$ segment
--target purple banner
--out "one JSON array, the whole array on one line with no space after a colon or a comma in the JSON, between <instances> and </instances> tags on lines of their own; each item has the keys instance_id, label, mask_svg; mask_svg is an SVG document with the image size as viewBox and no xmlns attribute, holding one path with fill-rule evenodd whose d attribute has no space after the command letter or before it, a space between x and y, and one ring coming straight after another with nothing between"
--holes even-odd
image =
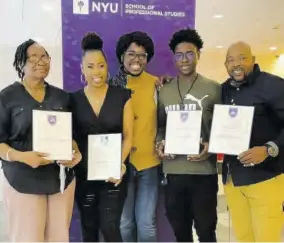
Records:
<instances>
[{"instance_id":1,"label":"purple banner","mask_svg":"<svg viewBox=\"0 0 284 243\"><path fill-rule=\"evenodd\" d=\"M63 61L63 71L64 89L71 91L76 90L84 85L80 83L80 73L81 50L80 45L82 36L88 31L94 31L104 39L104 49L108 57L109 67L111 75L115 73L118 67L118 63L115 54L115 47L117 39L124 33L137 30L141 30L147 32L153 39L155 43L156 54L148 67L148 71L156 75L174 74L174 67L171 54L168 47L169 40L174 31L184 27L193 27L195 18L195 0L103 0L99 1L85 0L62 0L62 19Z\"/></svg>"},{"instance_id":2,"label":"purple banner","mask_svg":"<svg viewBox=\"0 0 284 243\"><path fill-rule=\"evenodd\" d=\"M118 68L118 62L116 58L115 51L116 42L121 35L127 32L139 30L147 32L153 39L155 44L155 56L147 68L149 72L155 75L175 75L175 68L172 59L172 55L169 49L168 44L170 38L175 31L184 27L194 27L195 21L195 0L102 0L98 1L88 0L62 0L62 25L63 55L63 86L65 90L74 91L84 86L80 81L81 71L80 72L81 52L81 39L86 32L93 31L100 35L104 41L104 50L107 56L110 74L114 75ZM157 213L157 218L159 241L175 241L172 231L165 217L163 202L163 194L161 191ZM71 227L71 241L80 241L80 225L77 211L75 209Z\"/></svg>"}]
</instances>

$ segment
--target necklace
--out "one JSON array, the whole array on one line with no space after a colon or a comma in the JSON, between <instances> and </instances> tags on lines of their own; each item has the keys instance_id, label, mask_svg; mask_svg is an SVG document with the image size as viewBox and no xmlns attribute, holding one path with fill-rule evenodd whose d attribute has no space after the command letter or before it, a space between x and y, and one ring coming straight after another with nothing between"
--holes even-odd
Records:
<instances>
[{"instance_id":1,"label":"necklace","mask_svg":"<svg viewBox=\"0 0 284 243\"><path fill-rule=\"evenodd\" d=\"M199 75L197 74L195 78L190 86L188 90L185 94L183 98L180 90L179 76L178 75L177 82L178 90L181 101L180 105L180 109L183 110L185 109L184 100L185 96L191 91Z\"/></svg>"}]
</instances>

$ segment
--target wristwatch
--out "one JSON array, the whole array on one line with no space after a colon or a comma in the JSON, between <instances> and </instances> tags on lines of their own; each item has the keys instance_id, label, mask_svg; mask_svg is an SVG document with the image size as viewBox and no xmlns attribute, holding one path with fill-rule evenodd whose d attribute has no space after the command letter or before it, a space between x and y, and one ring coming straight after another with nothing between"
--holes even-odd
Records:
<instances>
[{"instance_id":1,"label":"wristwatch","mask_svg":"<svg viewBox=\"0 0 284 243\"><path fill-rule=\"evenodd\" d=\"M265 144L266 149L267 147L267 152L269 156L274 158L278 156L279 152L279 148L278 147L275 143L271 142L267 142L269 143Z\"/></svg>"}]
</instances>

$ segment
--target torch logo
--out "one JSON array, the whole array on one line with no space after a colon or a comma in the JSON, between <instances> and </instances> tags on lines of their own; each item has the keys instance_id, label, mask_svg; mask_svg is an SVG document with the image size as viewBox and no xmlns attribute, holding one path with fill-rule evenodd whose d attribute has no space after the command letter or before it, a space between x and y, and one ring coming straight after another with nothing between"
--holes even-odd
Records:
<instances>
[{"instance_id":1,"label":"torch logo","mask_svg":"<svg viewBox=\"0 0 284 243\"><path fill-rule=\"evenodd\" d=\"M88 15L89 13L89 0L73 0L73 13L75 14Z\"/></svg>"}]
</instances>

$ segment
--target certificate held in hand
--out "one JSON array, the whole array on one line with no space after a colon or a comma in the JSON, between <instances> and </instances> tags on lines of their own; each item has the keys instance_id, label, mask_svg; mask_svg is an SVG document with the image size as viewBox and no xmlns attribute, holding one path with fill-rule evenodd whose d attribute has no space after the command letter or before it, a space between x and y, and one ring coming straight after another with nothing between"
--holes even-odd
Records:
<instances>
[{"instance_id":1,"label":"certificate held in hand","mask_svg":"<svg viewBox=\"0 0 284 243\"><path fill-rule=\"evenodd\" d=\"M72 116L70 112L43 111L41 110L33 110L33 150L38 152L47 153L48 155L47 160L72 160Z\"/></svg>"},{"instance_id":2,"label":"certificate held in hand","mask_svg":"<svg viewBox=\"0 0 284 243\"><path fill-rule=\"evenodd\" d=\"M101 134L99 135L89 135L88 138L88 180L106 180L110 178L119 179L121 178L122 153L122 134Z\"/></svg>"},{"instance_id":3,"label":"certificate held in hand","mask_svg":"<svg viewBox=\"0 0 284 243\"><path fill-rule=\"evenodd\" d=\"M199 154L200 146L201 127L202 121L202 111L169 111L167 117L166 133L165 146L165 154L182 155L195 155Z\"/></svg>"},{"instance_id":4,"label":"certificate held in hand","mask_svg":"<svg viewBox=\"0 0 284 243\"><path fill-rule=\"evenodd\" d=\"M249 149L251 134L252 127L254 114L254 107L244 106L217 105L216 105L215 104L214 110L209 147L209 153L218 153L232 155L238 155L243 152Z\"/></svg>"}]
</instances>

